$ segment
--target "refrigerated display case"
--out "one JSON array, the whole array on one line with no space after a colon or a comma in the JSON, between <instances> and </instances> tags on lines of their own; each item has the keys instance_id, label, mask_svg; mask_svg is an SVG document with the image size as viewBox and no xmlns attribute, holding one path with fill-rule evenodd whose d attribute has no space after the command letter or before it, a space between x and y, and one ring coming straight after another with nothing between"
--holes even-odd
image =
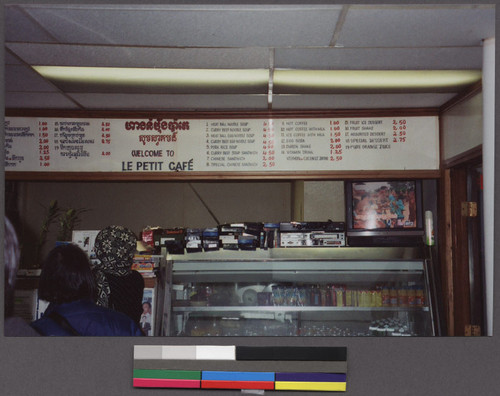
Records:
<instances>
[{"instance_id":1,"label":"refrigerated display case","mask_svg":"<svg viewBox=\"0 0 500 396\"><path fill-rule=\"evenodd\" d=\"M425 250L419 247L375 248L276 248L267 250L241 251L224 250L167 256L165 272L167 281L162 322L162 335L169 336L430 336L439 335L439 330L430 259L426 257Z\"/></svg>"}]
</instances>

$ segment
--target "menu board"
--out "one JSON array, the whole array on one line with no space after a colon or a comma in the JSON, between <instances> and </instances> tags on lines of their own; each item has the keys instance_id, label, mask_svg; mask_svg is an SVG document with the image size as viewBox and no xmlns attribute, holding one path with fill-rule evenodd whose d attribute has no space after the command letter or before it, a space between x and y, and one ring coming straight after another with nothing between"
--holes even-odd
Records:
<instances>
[{"instance_id":1,"label":"menu board","mask_svg":"<svg viewBox=\"0 0 500 396\"><path fill-rule=\"evenodd\" d=\"M439 148L438 119L434 116L414 117L329 118L225 119L165 119L157 118L133 120L123 119L78 119L5 117L5 171L84 172L190 172L337 171L389 170L439 170Z\"/></svg>"}]
</instances>

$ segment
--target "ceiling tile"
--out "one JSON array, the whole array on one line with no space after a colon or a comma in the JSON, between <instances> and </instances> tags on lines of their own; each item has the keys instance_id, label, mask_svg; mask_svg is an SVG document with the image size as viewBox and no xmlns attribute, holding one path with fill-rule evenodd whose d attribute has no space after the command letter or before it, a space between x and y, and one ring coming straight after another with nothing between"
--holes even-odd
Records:
<instances>
[{"instance_id":1,"label":"ceiling tile","mask_svg":"<svg viewBox=\"0 0 500 396\"><path fill-rule=\"evenodd\" d=\"M273 110L296 109L327 109L331 110L344 109L368 109L403 108L438 107L445 103L456 95L452 94L369 94L347 95L273 95Z\"/></svg>"},{"instance_id":2,"label":"ceiling tile","mask_svg":"<svg viewBox=\"0 0 500 396\"><path fill-rule=\"evenodd\" d=\"M144 8L123 6L119 9L115 7L75 6L68 5L60 6L53 5L46 7L25 7L26 11L41 25L62 43L110 44L115 45L121 44L151 46L239 47L260 46L289 46L293 45L322 46L328 45L332 37L341 8L337 6L307 7L303 6L281 7L256 6L252 8L243 6L212 6L204 6L202 10L173 7Z\"/></svg>"},{"instance_id":3,"label":"ceiling tile","mask_svg":"<svg viewBox=\"0 0 500 396\"><path fill-rule=\"evenodd\" d=\"M58 90L51 84L44 79L30 68L26 66L12 65L5 65L5 89L8 93L9 91L26 92L58 92Z\"/></svg>"},{"instance_id":4,"label":"ceiling tile","mask_svg":"<svg viewBox=\"0 0 500 396\"><path fill-rule=\"evenodd\" d=\"M421 70L482 69L482 47L449 47L447 48L354 48L306 49L276 49L275 54L275 68L308 69L373 70Z\"/></svg>"},{"instance_id":5,"label":"ceiling tile","mask_svg":"<svg viewBox=\"0 0 500 396\"><path fill-rule=\"evenodd\" d=\"M78 106L62 94L42 92L34 92L27 94L16 92L10 92L5 95L5 108L32 109L79 109Z\"/></svg>"},{"instance_id":6,"label":"ceiling tile","mask_svg":"<svg viewBox=\"0 0 500 396\"><path fill-rule=\"evenodd\" d=\"M8 65L21 65L24 63L8 51L6 51L4 52L5 60L5 64Z\"/></svg>"},{"instance_id":7,"label":"ceiling tile","mask_svg":"<svg viewBox=\"0 0 500 396\"><path fill-rule=\"evenodd\" d=\"M336 44L346 47L381 47L476 46L480 46L482 39L494 37L495 7L477 8L455 6L431 7L420 7L380 6L372 7L354 6L349 9L342 29Z\"/></svg>"},{"instance_id":8,"label":"ceiling tile","mask_svg":"<svg viewBox=\"0 0 500 396\"><path fill-rule=\"evenodd\" d=\"M75 4L38 4L8 5L4 6L6 44L5 69L6 106L25 108L76 108L77 104L62 95L48 93L58 90L22 64L117 67L245 69L249 68L264 69L272 66L277 69L352 69L393 70L480 69L482 61L481 39L495 34L495 8L491 5L350 5L344 19L340 20L343 5L227 5L203 5ZM211 91L201 94L187 94L193 91L170 94L136 92L112 94L105 90L99 90L102 94L85 93L73 94L90 108L186 110L263 110L267 109L267 95L215 94ZM309 93L302 96L288 95L274 95L274 109L413 107L435 107L447 100L451 94L313 95ZM333 37L336 47L330 46ZM20 98L24 90L26 98Z\"/></svg>"},{"instance_id":9,"label":"ceiling tile","mask_svg":"<svg viewBox=\"0 0 500 396\"><path fill-rule=\"evenodd\" d=\"M36 40L38 42L56 42L56 40L45 30L40 26L25 12L21 6L15 5L6 5L4 8L4 31L5 33L4 40L12 42L24 42Z\"/></svg>"},{"instance_id":10,"label":"ceiling tile","mask_svg":"<svg viewBox=\"0 0 500 396\"><path fill-rule=\"evenodd\" d=\"M269 68L270 62L269 50L265 48L160 48L142 47L75 45L15 43L7 43L6 47L28 63L34 65L84 66L93 67L134 67L169 68L191 68L195 69L208 68L238 69Z\"/></svg>"},{"instance_id":11,"label":"ceiling tile","mask_svg":"<svg viewBox=\"0 0 500 396\"><path fill-rule=\"evenodd\" d=\"M73 98L87 109L118 110L180 110L184 111L209 110L267 110L267 95L163 95L129 94L125 95L115 94L70 94Z\"/></svg>"}]
</instances>

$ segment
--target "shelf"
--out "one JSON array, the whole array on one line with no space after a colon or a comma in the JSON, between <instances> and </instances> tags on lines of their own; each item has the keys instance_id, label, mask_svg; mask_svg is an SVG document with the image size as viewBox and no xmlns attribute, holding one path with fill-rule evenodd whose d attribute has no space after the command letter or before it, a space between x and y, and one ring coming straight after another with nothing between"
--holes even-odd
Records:
<instances>
[{"instance_id":1,"label":"shelf","mask_svg":"<svg viewBox=\"0 0 500 396\"><path fill-rule=\"evenodd\" d=\"M334 260L339 261L349 260L374 262L384 260L407 260L411 261L415 260L422 259L421 252L417 247L377 247L373 248L361 247L297 247L279 248L268 249L257 249L252 251L240 250L226 250L222 249L214 251L202 252L197 252L182 254L167 254L167 260L171 260L175 262L195 262L226 261L256 261L254 262L280 260L293 261L297 260L302 261L306 260L312 262L319 260Z\"/></svg>"},{"instance_id":2,"label":"shelf","mask_svg":"<svg viewBox=\"0 0 500 396\"><path fill-rule=\"evenodd\" d=\"M193 253L182 255L168 255L168 261L172 263L172 274L174 282L269 282L312 282L320 279L325 282L350 282L355 278L362 274L365 280L373 282L387 281L397 276L405 276L409 280L414 280L419 278L424 270L424 261L412 258L413 249L407 248L379 248L374 250L362 248L275 248L275 249L251 251L234 251L222 250L214 252ZM368 259L370 252L374 258Z\"/></svg>"},{"instance_id":3,"label":"shelf","mask_svg":"<svg viewBox=\"0 0 500 396\"><path fill-rule=\"evenodd\" d=\"M428 306L422 307L334 307L330 306L326 307L304 306L209 306L205 307L173 307L171 311L179 313L184 312L188 313L195 312L244 312L253 312L257 311L261 312L333 312L337 311L342 312L412 312L419 311L428 312L429 310Z\"/></svg>"}]
</instances>

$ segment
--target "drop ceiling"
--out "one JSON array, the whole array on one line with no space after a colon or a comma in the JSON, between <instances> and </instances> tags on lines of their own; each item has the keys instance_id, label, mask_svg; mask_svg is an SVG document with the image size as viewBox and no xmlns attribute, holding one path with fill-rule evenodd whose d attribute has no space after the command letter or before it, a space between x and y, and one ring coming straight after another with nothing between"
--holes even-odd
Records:
<instances>
[{"instance_id":1,"label":"drop ceiling","mask_svg":"<svg viewBox=\"0 0 500 396\"><path fill-rule=\"evenodd\" d=\"M281 90L273 86L273 73L284 70L331 71L337 70L370 71L390 70L440 71L480 71L482 67L482 41L495 35L495 9L493 5L418 5L414 6L388 5L252 5L236 4L148 5L14 4L5 6L5 105L7 109L129 110L180 111L332 109L406 108L439 107L461 92L465 87L458 85L444 91L430 87L415 91L403 86L396 90L346 90L324 89L316 91L305 88ZM263 71L269 76L262 90L253 92L222 86L209 90L190 85L171 88L154 86L131 90L110 84L66 84L44 77L35 70L33 66L68 66L98 68L199 69L239 71L251 69Z\"/></svg>"}]
</instances>

